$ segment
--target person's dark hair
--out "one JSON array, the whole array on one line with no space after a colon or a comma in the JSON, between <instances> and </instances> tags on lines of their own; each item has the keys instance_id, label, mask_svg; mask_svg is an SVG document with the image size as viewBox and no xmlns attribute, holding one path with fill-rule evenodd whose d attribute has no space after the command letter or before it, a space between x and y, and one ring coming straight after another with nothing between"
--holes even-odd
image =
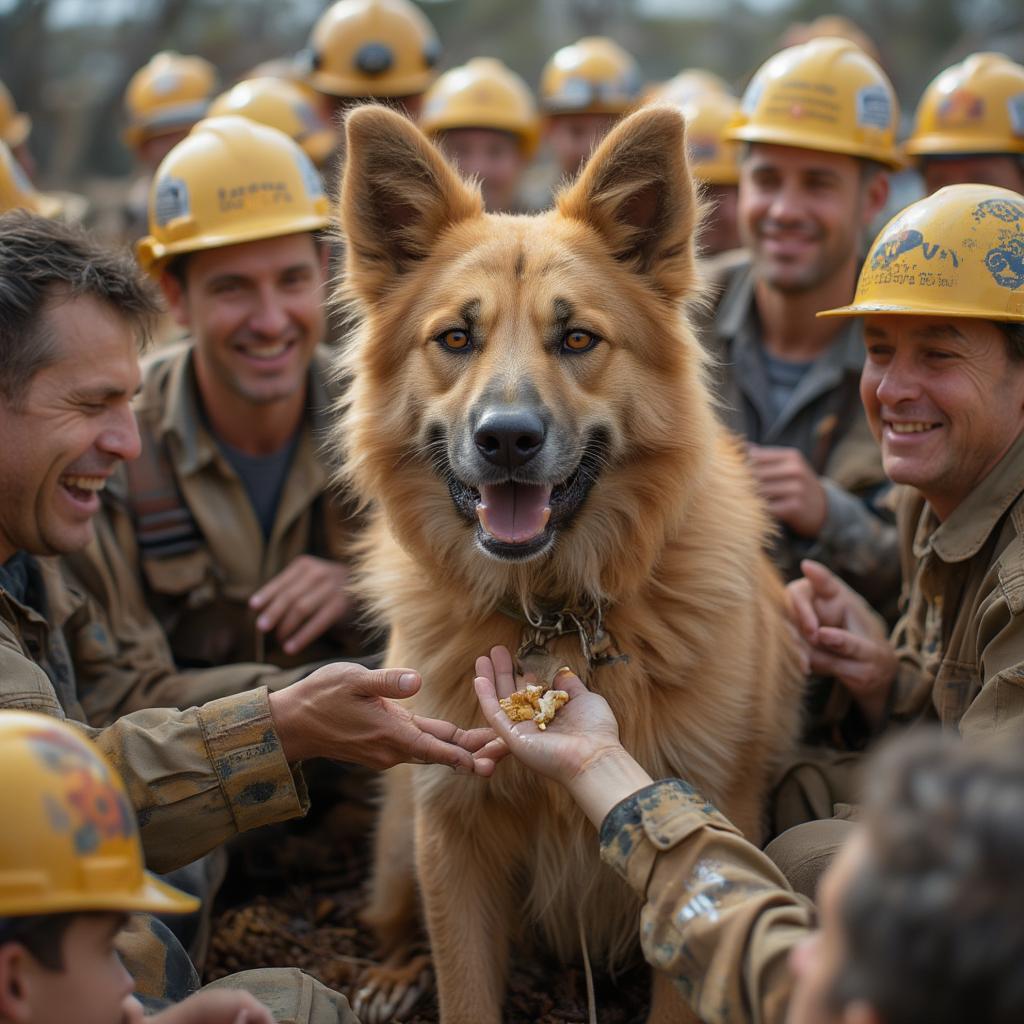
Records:
<instances>
[{"instance_id":1,"label":"person's dark hair","mask_svg":"<svg viewBox=\"0 0 1024 1024\"><path fill-rule=\"evenodd\" d=\"M42 314L53 298L90 296L107 304L132 326L144 346L161 307L157 295L132 258L98 244L80 229L21 210L13 210L0 214L0 395L12 404L21 400L33 375L56 359L57 346L46 330Z\"/></svg>"},{"instance_id":2,"label":"person's dark hair","mask_svg":"<svg viewBox=\"0 0 1024 1024\"><path fill-rule=\"evenodd\" d=\"M867 158L859 158L861 186L865 186L880 175L890 173L890 169L885 165L880 162Z\"/></svg>"},{"instance_id":3,"label":"person's dark hair","mask_svg":"<svg viewBox=\"0 0 1024 1024\"><path fill-rule=\"evenodd\" d=\"M1024 759L1007 749L1001 757L969 749L954 739L926 733L889 746L873 764L866 807L867 860L840 901L848 955L831 993L836 1010L857 998L867 1001L887 1024L962 1024L966 1021L1013 1024L1024 1020L1024 823Z\"/></svg>"},{"instance_id":4,"label":"person's dark hair","mask_svg":"<svg viewBox=\"0 0 1024 1024\"><path fill-rule=\"evenodd\" d=\"M62 971L64 967L63 944L67 930L78 914L74 913L56 913L6 918L0 917L0 946L13 941L24 947L42 966L51 971Z\"/></svg>"},{"instance_id":5,"label":"person's dark hair","mask_svg":"<svg viewBox=\"0 0 1024 1024\"><path fill-rule=\"evenodd\" d=\"M1006 340L1009 359L1014 362L1024 361L1024 322L995 322L995 326L1002 332Z\"/></svg>"}]
</instances>

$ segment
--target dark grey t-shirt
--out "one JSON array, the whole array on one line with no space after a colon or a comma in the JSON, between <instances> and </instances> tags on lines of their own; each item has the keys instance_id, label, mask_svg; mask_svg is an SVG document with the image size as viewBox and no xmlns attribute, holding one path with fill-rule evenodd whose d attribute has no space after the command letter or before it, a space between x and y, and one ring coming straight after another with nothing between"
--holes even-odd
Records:
<instances>
[{"instance_id":1,"label":"dark grey t-shirt","mask_svg":"<svg viewBox=\"0 0 1024 1024\"><path fill-rule=\"evenodd\" d=\"M228 461L243 482L260 525L265 539L270 537L284 484L301 435L301 429L279 451L266 455L254 456L243 452L218 438L218 443Z\"/></svg>"},{"instance_id":2,"label":"dark grey t-shirt","mask_svg":"<svg viewBox=\"0 0 1024 1024\"><path fill-rule=\"evenodd\" d=\"M769 399L777 419L785 408L800 382L813 364L813 361L797 362L777 358L771 355L762 347L761 352L769 388Z\"/></svg>"}]
</instances>

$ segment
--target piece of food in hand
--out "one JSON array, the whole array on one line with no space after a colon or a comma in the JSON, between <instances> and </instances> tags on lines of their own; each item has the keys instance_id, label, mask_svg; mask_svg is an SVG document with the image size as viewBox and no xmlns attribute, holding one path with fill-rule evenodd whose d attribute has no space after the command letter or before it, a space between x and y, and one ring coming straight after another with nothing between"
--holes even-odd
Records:
<instances>
[{"instance_id":1,"label":"piece of food in hand","mask_svg":"<svg viewBox=\"0 0 1024 1024\"><path fill-rule=\"evenodd\" d=\"M558 710L570 699L568 692L561 690L546 690L540 685L527 685L526 689L517 691L508 697L499 700L500 706L512 723L534 720L540 730L546 729L547 724L553 720Z\"/></svg>"}]
</instances>

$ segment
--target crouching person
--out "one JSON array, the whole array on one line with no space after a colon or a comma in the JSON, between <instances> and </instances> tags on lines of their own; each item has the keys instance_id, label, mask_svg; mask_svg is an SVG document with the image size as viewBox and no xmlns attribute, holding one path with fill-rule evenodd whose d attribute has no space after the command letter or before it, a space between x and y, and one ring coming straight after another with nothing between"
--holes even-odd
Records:
<instances>
[{"instance_id":1,"label":"crouching person","mask_svg":"<svg viewBox=\"0 0 1024 1024\"><path fill-rule=\"evenodd\" d=\"M1024 955L1024 877L1018 869L1024 854L1024 759L1014 745L982 752L928 730L890 745L870 767L863 815L822 881L817 913L808 899L793 892L776 866L691 786L678 778L654 782L619 742L617 723L607 703L565 668L554 680L571 698L544 732L533 721L511 723L497 702L523 686L506 649L496 647L489 658L478 659L475 686L484 715L522 764L564 787L599 831L603 859L624 878L642 900L641 943L650 964L672 975L692 1008L705 1024L958 1024L1001 1024L1024 1019L1024 987L1019 966Z\"/></svg>"},{"instance_id":2,"label":"crouching person","mask_svg":"<svg viewBox=\"0 0 1024 1024\"><path fill-rule=\"evenodd\" d=\"M0 217L0 464L0 709L32 710L74 721L107 755L123 779L139 828L148 867L166 873L198 859L240 832L306 813L308 802L300 762L322 757L380 770L403 761L443 763L468 773L487 774L493 767L489 729L465 733L448 723L418 718L403 708L400 699L419 689L419 675L407 670L372 671L355 664L331 664L271 694L265 685L185 710L153 708L125 714L101 730L86 727L68 637L102 628L90 599L69 587L54 556L79 551L91 542L99 492L118 464L139 454L140 441L130 402L140 380L136 347L154 307L133 263L100 249L75 230L16 210ZM122 951L140 990L154 999L187 995L192 967L165 929L136 928ZM303 987L292 1000L302 1010L273 1010L280 1021L351 1021L347 1003L331 992L323 1009L319 988L312 994ZM293 992L303 976L293 971L291 990L277 978L272 991Z\"/></svg>"},{"instance_id":3,"label":"crouching person","mask_svg":"<svg viewBox=\"0 0 1024 1024\"><path fill-rule=\"evenodd\" d=\"M67 725L35 712L0 711L0 813L9 826L0 832L0 1024L136 1024L143 1019L143 1007L132 995L134 983L118 956L114 940L131 915L138 912L176 914L194 911L197 901L145 871L136 819L121 781L97 749ZM164 1024L271 1024L269 1009L247 992L226 989L197 994L150 1020Z\"/></svg>"}]
</instances>

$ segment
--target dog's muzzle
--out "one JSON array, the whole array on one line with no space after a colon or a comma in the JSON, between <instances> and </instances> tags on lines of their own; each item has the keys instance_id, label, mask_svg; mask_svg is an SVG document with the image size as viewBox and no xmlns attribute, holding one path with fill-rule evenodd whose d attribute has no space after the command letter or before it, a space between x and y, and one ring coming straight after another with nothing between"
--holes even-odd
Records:
<instances>
[{"instance_id":1,"label":"dog's muzzle","mask_svg":"<svg viewBox=\"0 0 1024 1024\"><path fill-rule=\"evenodd\" d=\"M446 481L454 504L461 517L477 524L476 541L482 551L497 559L523 561L539 556L551 546L558 531L567 527L580 510L603 465L609 442L604 432L594 432L588 439L579 462L567 477L556 482L543 482L536 479L538 456L544 445L546 432L539 418L517 413L483 418L473 434L474 446L481 459L493 465L498 482L480 479L472 483L465 482L447 459L436 467ZM438 444L433 449L440 454L445 446Z\"/></svg>"}]
</instances>

